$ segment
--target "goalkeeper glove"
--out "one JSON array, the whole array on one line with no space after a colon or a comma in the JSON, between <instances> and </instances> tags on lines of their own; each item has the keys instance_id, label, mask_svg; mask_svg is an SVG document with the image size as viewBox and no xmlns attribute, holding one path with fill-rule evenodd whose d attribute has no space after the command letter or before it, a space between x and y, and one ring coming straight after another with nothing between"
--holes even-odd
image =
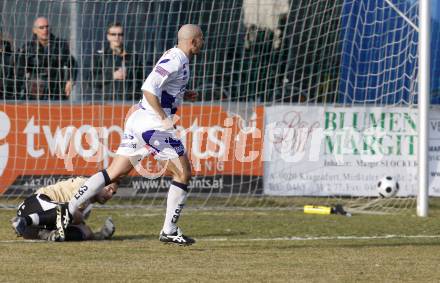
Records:
<instances>
[{"instance_id":1,"label":"goalkeeper glove","mask_svg":"<svg viewBox=\"0 0 440 283\"><path fill-rule=\"evenodd\" d=\"M102 227L100 231L100 233L103 237L105 239L110 239L114 233L115 231L115 226L113 222L111 217L108 217L105 221L103 226Z\"/></svg>"}]
</instances>

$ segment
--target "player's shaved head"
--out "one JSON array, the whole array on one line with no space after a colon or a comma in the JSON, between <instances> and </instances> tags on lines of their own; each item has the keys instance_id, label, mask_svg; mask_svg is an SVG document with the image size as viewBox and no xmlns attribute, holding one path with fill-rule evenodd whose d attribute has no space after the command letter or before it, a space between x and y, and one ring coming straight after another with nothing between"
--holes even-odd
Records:
<instances>
[{"instance_id":1,"label":"player's shaved head","mask_svg":"<svg viewBox=\"0 0 440 283\"><path fill-rule=\"evenodd\" d=\"M190 40L200 35L202 35L202 32L199 26L192 24L186 24L181 27L178 32L178 41L180 42L184 40Z\"/></svg>"},{"instance_id":2,"label":"player's shaved head","mask_svg":"<svg viewBox=\"0 0 440 283\"><path fill-rule=\"evenodd\" d=\"M181 49L188 57L190 57L195 54L198 54L204 43L203 34L199 26L192 24L186 24L181 27L178 32L178 43L177 47Z\"/></svg>"}]
</instances>

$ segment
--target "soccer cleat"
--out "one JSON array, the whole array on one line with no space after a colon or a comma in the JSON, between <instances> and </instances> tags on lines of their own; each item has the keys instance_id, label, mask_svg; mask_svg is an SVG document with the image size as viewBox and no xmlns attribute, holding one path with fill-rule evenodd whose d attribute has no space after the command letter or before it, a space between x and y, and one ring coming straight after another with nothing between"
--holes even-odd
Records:
<instances>
[{"instance_id":1,"label":"soccer cleat","mask_svg":"<svg viewBox=\"0 0 440 283\"><path fill-rule=\"evenodd\" d=\"M68 206L64 205L60 205L61 210L62 214L62 221L64 229L66 229L68 225L72 223L73 218L70 213L68 209Z\"/></svg>"},{"instance_id":2,"label":"soccer cleat","mask_svg":"<svg viewBox=\"0 0 440 283\"><path fill-rule=\"evenodd\" d=\"M12 227L17 235L19 237L23 235L25 231L27 226L26 221L24 217L23 217L18 216L11 219L11 223Z\"/></svg>"},{"instance_id":3,"label":"soccer cleat","mask_svg":"<svg viewBox=\"0 0 440 283\"><path fill-rule=\"evenodd\" d=\"M177 244L183 246L188 246L193 244L197 241L189 237L184 235L179 227L177 227L177 231L171 234L165 234L162 230L159 238L160 242Z\"/></svg>"},{"instance_id":4,"label":"soccer cleat","mask_svg":"<svg viewBox=\"0 0 440 283\"><path fill-rule=\"evenodd\" d=\"M67 227L69 220L69 216L67 210L62 208L61 205L57 205L56 210L56 228L49 239L47 240L61 242L65 240L65 228Z\"/></svg>"}]
</instances>

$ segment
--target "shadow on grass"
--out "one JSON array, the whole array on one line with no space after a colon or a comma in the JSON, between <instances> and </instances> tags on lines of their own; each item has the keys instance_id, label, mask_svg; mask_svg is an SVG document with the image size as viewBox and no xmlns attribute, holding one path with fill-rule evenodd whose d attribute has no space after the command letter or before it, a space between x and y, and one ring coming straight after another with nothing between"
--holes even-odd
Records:
<instances>
[{"instance_id":1,"label":"shadow on grass","mask_svg":"<svg viewBox=\"0 0 440 283\"><path fill-rule=\"evenodd\" d=\"M229 237L240 236L249 235L249 233L248 232L240 231L222 231L224 232L212 233L204 233L198 236L202 238L207 238L224 237Z\"/></svg>"},{"instance_id":2,"label":"shadow on grass","mask_svg":"<svg viewBox=\"0 0 440 283\"><path fill-rule=\"evenodd\" d=\"M117 241L132 240L136 240L140 241L147 240L157 240L159 236L150 234L145 235L141 235L137 234L138 235L116 235L112 237L111 241Z\"/></svg>"},{"instance_id":3,"label":"shadow on grass","mask_svg":"<svg viewBox=\"0 0 440 283\"><path fill-rule=\"evenodd\" d=\"M225 232L211 233L196 234L192 235L192 234L189 236L194 236L195 239L200 238L206 239L207 238L233 238L239 236L243 236L248 234L247 232L239 231L227 232L226 230ZM124 234L119 234L114 236L113 236L111 240L114 241L135 240L158 240L159 236L158 234Z\"/></svg>"}]
</instances>

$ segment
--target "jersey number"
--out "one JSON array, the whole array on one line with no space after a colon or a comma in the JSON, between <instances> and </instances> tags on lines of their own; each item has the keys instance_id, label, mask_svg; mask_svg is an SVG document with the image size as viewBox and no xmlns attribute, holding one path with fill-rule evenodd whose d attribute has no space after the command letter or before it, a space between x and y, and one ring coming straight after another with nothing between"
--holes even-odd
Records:
<instances>
[{"instance_id":1,"label":"jersey number","mask_svg":"<svg viewBox=\"0 0 440 283\"><path fill-rule=\"evenodd\" d=\"M78 200L88 189L88 187L86 186L82 186L75 195L74 197Z\"/></svg>"}]
</instances>

